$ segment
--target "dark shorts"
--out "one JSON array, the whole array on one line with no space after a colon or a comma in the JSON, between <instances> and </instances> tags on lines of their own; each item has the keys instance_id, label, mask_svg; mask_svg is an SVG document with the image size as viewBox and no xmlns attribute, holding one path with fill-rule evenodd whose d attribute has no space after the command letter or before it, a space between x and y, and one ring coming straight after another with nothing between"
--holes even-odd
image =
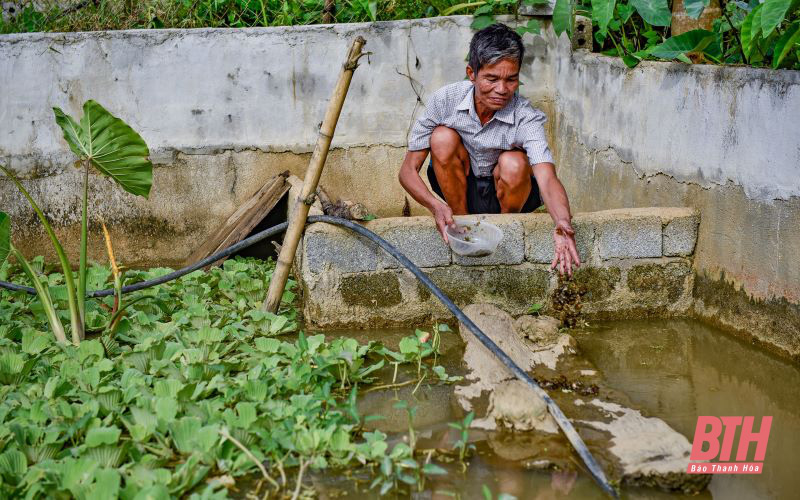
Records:
<instances>
[{"instance_id":1,"label":"dark shorts","mask_svg":"<svg viewBox=\"0 0 800 500\"><path fill-rule=\"evenodd\" d=\"M496 193L494 180L493 176L483 177L476 177L470 168L467 178L467 208L469 214L496 214L501 213L501 207ZM520 213L528 213L532 212L542 205L539 188L534 176L531 176L531 184L532 188L528 198L522 208ZM427 170L427 175L432 189L440 198L445 199L435 175L431 160Z\"/></svg>"}]
</instances>

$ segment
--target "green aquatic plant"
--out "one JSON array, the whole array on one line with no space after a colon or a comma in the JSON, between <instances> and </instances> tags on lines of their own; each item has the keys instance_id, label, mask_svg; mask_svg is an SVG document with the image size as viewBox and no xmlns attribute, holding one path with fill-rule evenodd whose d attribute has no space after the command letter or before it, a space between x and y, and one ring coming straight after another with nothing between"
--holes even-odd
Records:
<instances>
[{"instance_id":1,"label":"green aquatic plant","mask_svg":"<svg viewBox=\"0 0 800 500\"><path fill-rule=\"evenodd\" d=\"M475 446L469 442L469 429L474 417L474 412L470 411L461 421L448 423L448 426L458 431L459 433L459 439L454 443L453 448L457 450L459 461L462 466L462 470L466 470L465 459L468 455L468 453L475 450Z\"/></svg>"},{"instance_id":2,"label":"green aquatic plant","mask_svg":"<svg viewBox=\"0 0 800 500\"><path fill-rule=\"evenodd\" d=\"M55 118L70 149L78 156L83 175L83 186L81 202L81 231L77 288L68 257L44 213L25 187L9 169L0 164L0 170L11 179L30 204L51 241L62 268L70 318L72 343L77 345L84 338L86 323L86 297L88 273L87 247L88 243L88 185L90 168L94 167L101 174L110 177L127 192L147 198L152 184L152 165L148 158L149 150L141 136L122 120L114 116L95 101L89 100L83 106L84 115L79 122L58 108L53 108ZM64 330L54 306L49 288L41 284L38 277L26 271L48 316L52 332L59 342L66 342ZM26 270L28 266L19 250L11 250L15 257ZM9 240L8 231L4 231L0 239Z\"/></svg>"},{"instance_id":3,"label":"green aquatic plant","mask_svg":"<svg viewBox=\"0 0 800 500\"><path fill-rule=\"evenodd\" d=\"M46 316L31 305L39 302L25 294L0 289L0 497L40 497L115 498L226 497L230 486L246 478L259 479L270 494L301 495L303 480L311 470L361 467L374 470L379 491L418 489L427 477L443 472L430 458L415 457L413 446L402 442L389 447L386 434L361 430L368 418L359 416L356 405L360 387L369 387L387 361L402 356L377 343L361 344L344 336L327 341L323 335L284 336L297 331L297 311L284 299L279 314L269 317L249 313L260 310L260 301L247 298L248 290L236 291L242 274L268 282L274 265L251 259L232 259L206 272L198 271L171 282L129 294L127 313L118 319L115 335L83 340L78 346L51 342ZM87 324L106 325L113 317L114 296L87 302ZM65 303L63 274L49 273L41 257L30 261L38 279L47 281L58 303ZM115 277L110 269L93 265L88 271L88 286L106 287ZM0 278L27 283L23 270L6 262L0 265ZM169 269L128 270L127 279L139 281L168 273ZM411 371L416 369L415 361L403 362Z\"/></svg>"}]
</instances>

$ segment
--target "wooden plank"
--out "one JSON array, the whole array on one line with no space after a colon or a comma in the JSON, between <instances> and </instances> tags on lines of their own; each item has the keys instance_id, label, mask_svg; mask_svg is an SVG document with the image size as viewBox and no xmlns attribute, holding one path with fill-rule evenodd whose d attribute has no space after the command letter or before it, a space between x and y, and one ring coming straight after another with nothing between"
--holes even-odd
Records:
<instances>
[{"instance_id":1,"label":"wooden plank","mask_svg":"<svg viewBox=\"0 0 800 500\"><path fill-rule=\"evenodd\" d=\"M245 202L190 256L190 262L197 262L244 239L256 226L275 206L288 191L291 186L287 181L288 170L268 180L261 189Z\"/></svg>"}]
</instances>

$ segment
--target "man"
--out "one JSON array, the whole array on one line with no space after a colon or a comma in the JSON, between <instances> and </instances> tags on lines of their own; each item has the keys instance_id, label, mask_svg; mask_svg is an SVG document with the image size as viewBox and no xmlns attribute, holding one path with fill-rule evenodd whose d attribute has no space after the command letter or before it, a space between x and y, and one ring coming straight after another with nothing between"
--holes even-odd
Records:
<instances>
[{"instance_id":1,"label":"man","mask_svg":"<svg viewBox=\"0 0 800 500\"><path fill-rule=\"evenodd\" d=\"M418 202L431 210L443 239L447 241L446 226L454 224L453 215L484 213L508 213L531 212L544 203L555 224L553 235L555 252L552 267L571 275L573 267L580 266L567 194L556 175L554 163L544 133L545 115L516 93L519 85L519 70L525 53L521 37L505 25L495 24L476 33L471 40L466 71L469 80L447 85L432 95L424 112L416 122L409 137L408 150L400 170L399 181L406 191ZM426 173L433 190L444 202L429 192L419 174L429 151L432 158Z\"/></svg>"}]
</instances>

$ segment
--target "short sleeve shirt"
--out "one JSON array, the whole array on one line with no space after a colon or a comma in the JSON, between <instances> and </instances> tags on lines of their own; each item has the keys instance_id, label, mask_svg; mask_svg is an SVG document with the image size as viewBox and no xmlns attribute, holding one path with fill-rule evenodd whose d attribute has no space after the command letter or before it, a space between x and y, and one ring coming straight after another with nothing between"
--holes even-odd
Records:
<instances>
[{"instance_id":1,"label":"short sleeve shirt","mask_svg":"<svg viewBox=\"0 0 800 500\"><path fill-rule=\"evenodd\" d=\"M443 125L455 130L461 136L462 142L469 155L473 174L478 177L491 176L499 156L502 152L517 149L525 151L531 165L544 162L554 163L546 138L543 126L547 119L544 113L532 107L528 100L515 93L510 102L503 108L495 112L494 116L486 124L482 125L475 110L474 99L474 84L470 81L463 81L444 86L432 95L425 110L412 127L408 142L408 149L413 152L430 148L430 137L435 127Z\"/></svg>"}]
</instances>

